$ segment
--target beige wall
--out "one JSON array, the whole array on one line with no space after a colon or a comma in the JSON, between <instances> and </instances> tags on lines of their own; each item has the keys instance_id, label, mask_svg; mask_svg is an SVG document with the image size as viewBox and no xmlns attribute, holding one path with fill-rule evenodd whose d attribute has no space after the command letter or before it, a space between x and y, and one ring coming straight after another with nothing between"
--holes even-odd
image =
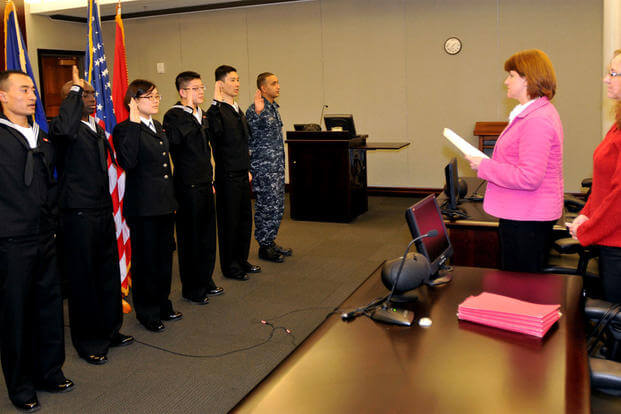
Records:
<instances>
[{"instance_id":1,"label":"beige wall","mask_svg":"<svg viewBox=\"0 0 621 414\"><path fill-rule=\"evenodd\" d=\"M85 49L86 39L86 26L80 23L60 22L52 20L44 16L32 15L26 13L26 27L29 57L33 69L33 73L38 85L39 79L37 49L75 50L82 51ZM113 52L113 43L110 48Z\"/></svg>"},{"instance_id":2,"label":"beige wall","mask_svg":"<svg viewBox=\"0 0 621 414\"><path fill-rule=\"evenodd\" d=\"M438 187L443 186L443 167L450 158L458 155L440 134L447 125L475 144L472 132L475 121L505 120L514 103L505 98L503 63L515 51L528 48L541 48L549 54L556 68L559 86L554 102L560 112L565 131L565 181L567 191L577 191L582 178L591 174L591 153L601 138L602 0L468 0L317 0L306 2L205 12L125 21L129 76L154 80L164 97L161 108L167 108L175 102L174 76L181 70L196 70L202 73L206 83L211 89L213 70L220 64L230 64L238 68L243 83L239 101L245 109L251 102L256 74L265 70L275 72L281 80L282 95L279 100L285 129L292 129L293 122L318 122L322 104L328 104L330 113L353 113L358 130L374 141L411 141L412 145L403 151L368 153L368 181L371 186ZM36 28L29 26L29 44L41 48L83 49L85 29L75 30L76 24L47 21L40 25L38 16ZM454 34L463 41L463 52L450 57L442 49L443 41ZM110 68L113 56L114 23L103 23ZM466 163L460 160L460 174L473 175ZM156 74L156 62L166 63L166 74Z\"/></svg>"}]
</instances>

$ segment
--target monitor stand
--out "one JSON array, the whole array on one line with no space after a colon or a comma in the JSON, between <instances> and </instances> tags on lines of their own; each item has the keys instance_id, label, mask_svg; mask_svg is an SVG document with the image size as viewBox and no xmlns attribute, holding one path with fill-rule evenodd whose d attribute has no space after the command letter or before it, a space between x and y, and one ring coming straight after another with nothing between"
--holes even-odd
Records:
<instances>
[{"instance_id":1,"label":"monitor stand","mask_svg":"<svg viewBox=\"0 0 621 414\"><path fill-rule=\"evenodd\" d=\"M452 281L452 275L453 267L444 265L439 269L438 273L427 282L426 281L426 285L431 286L437 286L446 284Z\"/></svg>"}]
</instances>

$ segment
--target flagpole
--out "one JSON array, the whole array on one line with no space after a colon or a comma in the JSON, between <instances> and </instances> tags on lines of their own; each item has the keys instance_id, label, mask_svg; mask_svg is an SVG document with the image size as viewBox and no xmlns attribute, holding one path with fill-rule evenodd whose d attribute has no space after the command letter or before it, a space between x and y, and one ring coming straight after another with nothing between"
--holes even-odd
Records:
<instances>
[{"instance_id":1,"label":"flagpole","mask_svg":"<svg viewBox=\"0 0 621 414\"><path fill-rule=\"evenodd\" d=\"M93 36L92 32L93 24L91 23L93 18L92 14L93 0L89 0L89 8L88 6L89 14L88 30L89 50L89 64L87 69L88 71L87 76L88 74L87 81L92 84L92 78L93 56Z\"/></svg>"}]
</instances>

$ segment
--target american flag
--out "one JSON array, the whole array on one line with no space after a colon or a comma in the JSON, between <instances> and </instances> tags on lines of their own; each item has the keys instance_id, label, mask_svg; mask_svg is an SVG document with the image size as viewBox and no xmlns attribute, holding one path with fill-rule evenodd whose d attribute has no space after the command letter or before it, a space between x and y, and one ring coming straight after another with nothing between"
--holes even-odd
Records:
<instances>
[{"instance_id":1,"label":"american flag","mask_svg":"<svg viewBox=\"0 0 621 414\"><path fill-rule=\"evenodd\" d=\"M114 113L110 78L108 72L102 37L99 10L96 0L88 0L88 18L89 22L87 46L85 56L85 79L92 85L95 90L97 104L95 118L96 122L106 131L106 136L110 144L114 149L111 134L116 123L116 118ZM129 274L131 263L130 232L126 222L122 215L122 209L125 185L125 174L123 170L114 164L108 158L109 187L113 203L115 224L121 274L122 292L127 297L130 281Z\"/></svg>"}]
</instances>

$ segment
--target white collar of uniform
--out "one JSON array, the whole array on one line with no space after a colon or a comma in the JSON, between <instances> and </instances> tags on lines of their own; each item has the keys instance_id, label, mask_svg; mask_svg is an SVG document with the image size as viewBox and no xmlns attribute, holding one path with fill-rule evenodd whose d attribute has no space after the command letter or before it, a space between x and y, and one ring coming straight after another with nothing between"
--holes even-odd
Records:
<instances>
[{"instance_id":1,"label":"white collar of uniform","mask_svg":"<svg viewBox=\"0 0 621 414\"><path fill-rule=\"evenodd\" d=\"M182 105L175 105L171 108L174 108L181 109L188 113L193 115L197 120L200 124L202 120L202 109L199 107L197 107L197 111L195 112L193 111L191 107L187 106L180 104Z\"/></svg>"},{"instance_id":2,"label":"white collar of uniform","mask_svg":"<svg viewBox=\"0 0 621 414\"><path fill-rule=\"evenodd\" d=\"M510 123L521 113L530 105L534 102L540 98L535 98L523 104L519 104L513 108L513 109L509 115L509 123Z\"/></svg>"},{"instance_id":3,"label":"white collar of uniform","mask_svg":"<svg viewBox=\"0 0 621 414\"><path fill-rule=\"evenodd\" d=\"M148 117L150 118L143 118L141 115L140 118L141 122L145 124L148 127L154 132L156 132L156 130L151 116Z\"/></svg>"},{"instance_id":4,"label":"white collar of uniform","mask_svg":"<svg viewBox=\"0 0 621 414\"><path fill-rule=\"evenodd\" d=\"M91 130L96 133L97 131L95 120L95 118L89 115L88 120L89 121L86 121L82 120L81 122L90 127Z\"/></svg>"},{"instance_id":5,"label":"white collar of uniform","mask_svg":"<svg viewBox=\"0 0 621 414\"><path fill-rule=\"evenodd\" d=\"M235 101L233 101L233 104L227 103L229 102L223 102L231 106L235 109L236 112L239 112L239 106L237 102Z\"/></svg>"},{"instance_id":6,"label":"white collar of uniform","mask_svg":"<svg viewBox=\"0 0 621 414\"><path fill-rule=\"evenodd\" d=\"M0 123L8 126L18 131L24 136L28 143L31 148L37 148L37 141L39 133L39 127L37 123L33 121L33 125L29 127L23 127L13 123L7 119L3 118L0 118Z\"/></svg>"}]
</instances>

